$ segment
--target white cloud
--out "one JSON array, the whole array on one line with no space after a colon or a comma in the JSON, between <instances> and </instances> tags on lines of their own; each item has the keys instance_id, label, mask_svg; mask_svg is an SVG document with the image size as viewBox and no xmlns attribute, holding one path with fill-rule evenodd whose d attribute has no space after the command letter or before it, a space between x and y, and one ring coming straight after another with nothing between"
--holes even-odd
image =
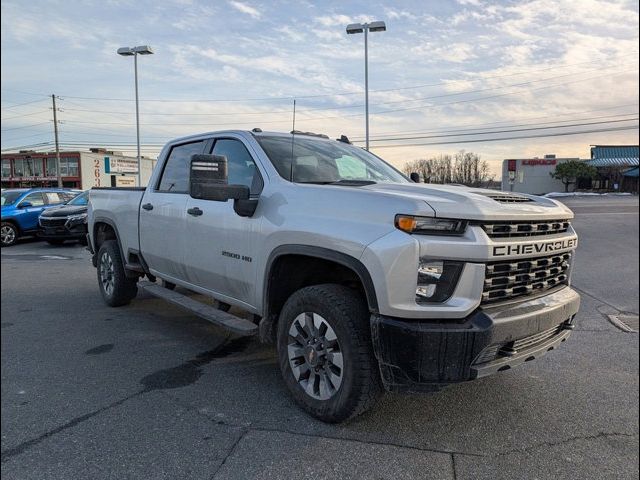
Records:
<instances>
[{"instance_id":1,"label":"white cloud","mask_svg":"<svg viewBox=\"0 0 640 480\"><path fill-rule=\"evenodd\" d=\"M229 3L232 7L241 12L247 14L256 19L258 19L261 17L261 13L255 8L245 3L241 2L237 0L230 0Z\"/></svg>"}]
</instances>

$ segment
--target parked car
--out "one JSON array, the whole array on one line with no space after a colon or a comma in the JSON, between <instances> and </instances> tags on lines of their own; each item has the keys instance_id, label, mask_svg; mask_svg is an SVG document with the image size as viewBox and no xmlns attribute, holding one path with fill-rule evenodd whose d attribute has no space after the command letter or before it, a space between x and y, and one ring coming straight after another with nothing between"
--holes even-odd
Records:
<instances>
[{"instance_id":1,"label":"parked car","mask_svg":"<svg viewBox=\"0 0 640 480\"><path fill-rule=\"evenodd\" d=\"M46 209L63 204L75 197L80 192L67 189L57 188L33 188L29 189L6 189L1 192L1 213L0 244L4 247L13 245L21 236L33 235L37 233L39 216Z\"/></svg>"},{"instance_id":2,"label":"parked car","mask_svg":"<svg viewBox=\"0 0 640 480\"><path fill-rule=\"evenodd\" d=\"M53 245L58 245L67 240L78 240L81 244L86 244L87 224L87 208L89 196L89 191L85 191L66 203L60 206L47 209L42 212L39 218L38 236Z\"/></svg>"},{"instance_id":3,"label":"parked car","mask_svg":"<svg viewBox=\"0 0 640 480\"><path fill-rule=\"evenodd\" d=\"M429 391L504 371L538 358L565 343L573 328L581 297L570 285L570 268L579 239L571 224L573 213L561 203L549 198L457 186L416 184L375 155L349 144L346 136L337 141L307 133L270 133L259 130L214 132L171 141L164 148L146 188L92 188L88 213L89 245L101 295L110 307L130 303L140 288L241 335L258 335L262 341L275 343L282 376L291 396L310 414L326 422L341 422L367 410L383 391ZM210 296L254 315L247 319L219 310L154 282L158 279ZM138 281L145 275L152 281Z\"/></svg>"}]
</instances>

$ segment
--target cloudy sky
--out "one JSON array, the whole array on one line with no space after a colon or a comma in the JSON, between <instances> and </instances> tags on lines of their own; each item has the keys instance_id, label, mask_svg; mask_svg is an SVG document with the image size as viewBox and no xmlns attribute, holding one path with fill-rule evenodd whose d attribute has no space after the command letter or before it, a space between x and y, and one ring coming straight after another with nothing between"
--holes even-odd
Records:
<instances>
[{"instance_id":1,"label":"cloudy sky","mask_svg":"<svg viewBox=\"0 0 640 480\"><path fill-rule=\"evenodd\" d=\"M491 2L482 0L385 2L373 1L318 2L266 0L167 1L119 0L75 2L2 0L2 150L14 147L48 149L52 141L51 94L59 95L60 142L69 147L108 146L133 153L135 141L133 60L114 53L119 46L151 44L156 54L139 58L143 154L155 155L165 140L186 134L229 128L291 130L293 98L297 102L296 129L326 133L334 137L345 134L358 143L364 139L363 35L345 35L347 23L385 20L388 31L369 34L371 150L399 166L408 160L465 149L478 152L496 168L502 159L554 154L587 158L590 144L638 144L638 1L532 0Z\"/></svg>"}]
</instances>

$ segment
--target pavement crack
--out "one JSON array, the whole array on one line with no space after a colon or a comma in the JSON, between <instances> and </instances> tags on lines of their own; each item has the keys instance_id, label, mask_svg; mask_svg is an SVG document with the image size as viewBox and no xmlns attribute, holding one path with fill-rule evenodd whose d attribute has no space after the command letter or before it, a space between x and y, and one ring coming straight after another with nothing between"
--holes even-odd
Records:
<instances>
[{"instance_id":1,"label":"pavement crack","mask_svg":"<svg viewBox=\"0 0 640 480\"><path fill-rule=\"evenodd\" d=\"M238 437L234 443L230 448L225 457L213 474L210 478L213 480L225 464L228 459L232 456L240 442L249 431L249 429L243 429Z\"/></svg>"},{"instance_id":2,"label":"pavement crack","mask_svg":"<svg viewBox=\"0 0 640 480\"><path fill-rule=\"evenodd\" d=\"M181 407L199 414L215 425L219 425L246 430L245 434L251 431L276 432L299 436L351 442L367 445L373 445L388 446L426 452L436 453L448 455L458 454L475 457L483 457L487 456L483 454L428 448L398 443L394 443L371 440L365 440L349 437L343 437L310 433L298 432L286 429L254 425L250 423L241 424L237 424L214 418L207 414L201 411L196 407L176 398L167 392L161 392Z\"/></svg>"},{"instance_id":3,"label":"pavement crack","mask_svg":"<svg viewBox=\"0 0 640 480\"><path fill-rule=\"evenodd\" d=\"M139 391L92 412L86 414L75 418L64 424L35 438L24 442L12 448L7 449L1 452L1 463L4 463L13 457L23 453L32 447L53 436L63 431L74 427L109 409L116 407L133 398L145 392L143 391Z\"/></svg>"},{"instance_id":4,"label":"pavement crack","mask_svg":"<svg viewBox=\"0 0 640 480\"><path fill-rule=\"evenodd\" d=\"M632 438L637 436L637 434L631 434L619 432L598 432L600 433L590 435L576 436L557 441L544 442L526 447L522 448L509 450L490 455L492 457L496 457L508 455L516 453L525 453L532 450L557 446L582 440L592 440L601 438L618 437L628 437Z\"/></svg>"},{"instance_id":5,"label":"pavement crack","mask_svg":"<svg viewBox=\"0 0 640 480\"><path fill-rule=\"evenodd\" d=\"M575 290L583 294L588 296L597 301L609 307L614 309L619 312L623 312L620 308L619 308L612 304L583 289L575 286L576 285L572 284L571 287ZM636 315L638 315L638 313L632 312L625 312L623 313L632 313Z\"/></svg>"},{"instance_id":6,"label":"pavement crack","mask_svg":"<svg viewBox=\"0 0 640 480\"><path fill-rule=\"evenodd\" d=\"M457 480L457 472L456 467L455 454L453 453L452 452L450 456L451 458L451 463L453 479L456 480Z\"/></svg>"}]
</instances>

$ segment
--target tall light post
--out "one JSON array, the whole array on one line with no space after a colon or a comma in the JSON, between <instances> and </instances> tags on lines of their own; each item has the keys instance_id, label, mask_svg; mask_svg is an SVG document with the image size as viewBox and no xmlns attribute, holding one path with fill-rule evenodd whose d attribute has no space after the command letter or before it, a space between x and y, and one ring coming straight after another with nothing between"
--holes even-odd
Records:
<instances>
[{"instance_id":1,"label":"tall light post","mask_svg":"<svg viewBox=\"0 0 640 480\"><path fill-rule=\"evenodd\" d=\"M124 56L134 56L135 93L136 121L137 151L138 186L142 186L141 177L141 164L140 141L139 103L138 90L138 81L137 58L138 55L148 55L154 53L150 46L144 45L146 46L126 47L122 47L117 50L117 54Z\"/></svg>"},{"instance_id":2,"label":"tall light post","mask_svg":"<svg viewBox=\"0 0 640 480\"><path fill-rule=\"evenodd\" d=\"M361 23L351 24L346 27L347 34L351 34L364 33L365 65L365 122L366 130L365 134L366 140L366 150L369 151L369 112L368 89L368 32L379 32L386 31L386 24L382 21L375 21L368 23Z\"/></svg>"}]
</instances>

